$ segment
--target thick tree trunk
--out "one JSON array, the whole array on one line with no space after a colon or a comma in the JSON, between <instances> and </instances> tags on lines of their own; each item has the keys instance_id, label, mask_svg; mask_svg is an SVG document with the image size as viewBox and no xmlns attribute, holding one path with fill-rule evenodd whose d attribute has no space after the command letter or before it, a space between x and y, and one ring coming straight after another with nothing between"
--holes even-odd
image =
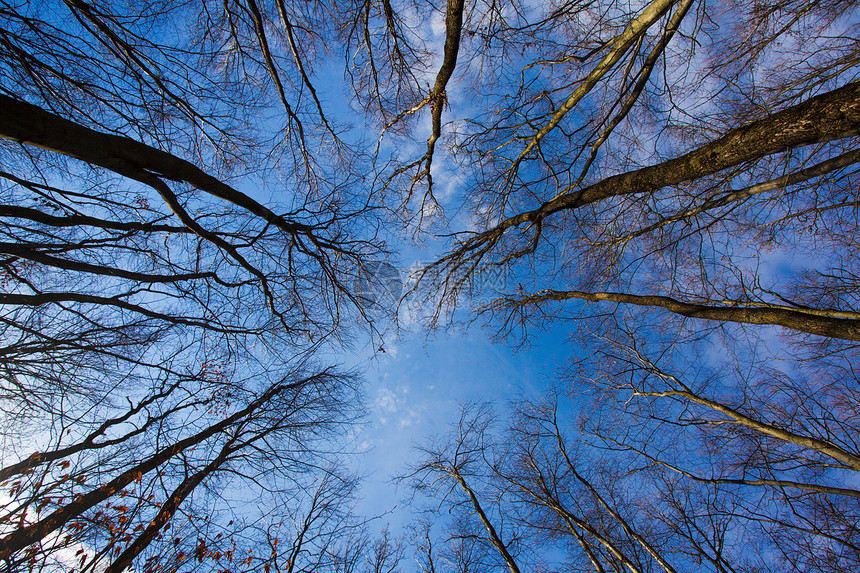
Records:
<instances>
[{"instance_id":1,"label":"thick tree trunk","mask_svg":"<svg viewBox=\"0 0 860 573\"><path fill-rule=\"evenodd\" d=\"M127 137L99 132L70 121L31 104L0 94L0 137L54 151L99 166L149 185L154 176L174 181L183 181L205 192L241 207L287 233L309 233L310 228L305 225L284 219L256 201L205 172L190 162Z\"/></svg>"},{"instance_id":2,"label":"thick tree trunk","mask_svg":"<svg viewBox=\"0 0 860 573\"><path fill-rule=\"evenodd\" d=\"M566 209L574 209L615 196L656 191L665 187L707 176L740 164L797 147L853 136L860 134L860 81L852 83L733 130L724 136L680 157L637 170L609 177L595 184L575 192L571 190L543 204L540 208L506 219L493 231L497 232L524 223L541 219L553 213Z\"/></svg>"},{"instance_id":3,"label":"thick tree trunk","mask_svg":"<svg viewBox=\"0 0 860 573\"><path fill-rule=\"evenodd\" d=\"M482 523L486 529L490 538L491 543L496 547L512 573L520 573L517 563L509 552L504 542L502 541L490 520L483 510L477 497L474 492L464 479L461 474L449 468L448 470L458 483L463 490L468 495L471 502Z\"/></svg>"},{"instance_id":4,"label":"thick tree trunk","mask_svg":"<svg viewBox=\"0 0 860 573\"><path fill-rule=\"evenodd\" d=\"M558 300L577 299L593 302L604 301L662 308L674 313L691 318L763 325L776 325L821 336L849 340L860 341L860 320L852 318L837 318L826 314L854 314L835 311L806 310L763 306L741 307L721 307L680 301L666 296L635 295L623 293L608 292L558 291L542 291L534 295L514 300L503 301L508 306L519 306L529 304L536 304L549 300Z\"/></svg>"}]
</instances>

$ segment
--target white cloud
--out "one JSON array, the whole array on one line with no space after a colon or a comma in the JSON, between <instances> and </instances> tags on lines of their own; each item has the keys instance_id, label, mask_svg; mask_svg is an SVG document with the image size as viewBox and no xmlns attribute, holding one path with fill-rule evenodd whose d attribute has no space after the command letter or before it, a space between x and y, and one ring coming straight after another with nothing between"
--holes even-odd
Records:
<instances>
[{"instance_id":1,"label":"white cloud","mask_svg":"<svg viewBox=\"0 0 860 573\"><path fill-rule=\"evenodd\" d=\"M390 422L400 428L421 424L422 419L421 413L424 407L416 405L409 395L410 390L407 385L400 385L391 388L383 387L378 389L373 402L373 410L380 425L386 426Z\"/></svg>"}]
</instances>

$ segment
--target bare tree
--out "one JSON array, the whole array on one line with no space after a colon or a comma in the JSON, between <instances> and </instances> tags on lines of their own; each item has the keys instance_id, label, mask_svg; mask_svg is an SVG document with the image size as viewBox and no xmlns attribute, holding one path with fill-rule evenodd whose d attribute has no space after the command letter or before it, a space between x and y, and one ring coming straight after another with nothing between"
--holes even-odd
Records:
<instances>
[{"instance_id":1,"label":"bare tree","mask_svg":"<svg viewBox=\"0 0 860 573\"><path fill-rule=\"evenodd\" d=\"M831 380L828 370L800 368L778 373L740 354L732 371L705 365L683 368L676 353L664 352L658 362L648 356L652 347L627 340L627 344L616 340L600 352L605 374L593 379L599 384L602 404L586 419L586 432L601 440L606 448L629 457L632 467L652 468L662 481L673 484L666 499L672 509L665 516L655 515L663 524L672 525L676 513L723 523L726 528L744 527L766 553L778 552L792 570L851 570L857 562L856 528L846 524L854 522L858 496L852 475L857 472L856 409L851 404L856 390L851 379ZM688 542L705 542L693 530L679 531ZM681 369L683 375L667 372L668 367Z\"/></svg>"},{"instance_id":2,"label":"bare tree","mask_svg":"<svg viewBox=\"0 0 860 573\"><path fill-rule=\"evenodd\" d=\"M448 88L447 159L458 167L449 250L426 268L410 296L426 296L435 324L466 301L475 276L500 270L508 281L484 293L477 313L504 339L527 340L549 323L572 325L572 369L561 379L582 402L557 419L554 407L536 413L515 405L513 449L505 455L495 446L474 459L495 478L472 490L495 501L499 512L546 540L563 539L575 552L575 567L597 570L850 570L856 567L856 504L857 420L855 392L858 328L858 249L857 146L860 123L856 4L831 2L706 3L708 2L573 2L539 8L511 3L503 9L479 3L466 7L457 68ZM468 34L475 17L494 24ZM581 422L580 429L566 430L565 417ZM496 462L505 457L522 460L512 467Z\"/></svg>"},{"instance_id":3,"label":"bare tree","mask_svg":"<svg viewBox=\"0 0 860 573\"><path fill-rule=\"evenodd\" d=\"M444 543L443 557L459 571L481 570L503 567L514 573L519 573L518 556L521 539L516 527L511 527L504 512L504 491L494 487L493 474L485 469L486 459L494 454L485 439L490 437L489 428L492 421L492 411L485 404L469 404L462 407L459 420L447 435L440 436L418 450L419 460L408 474L400 479L409 481L416 494L429 497L431 505L438 502L456 515ZM428 568L433 561L431 531L425 526L423 552Z\"/></svg>"},{"instance_id":4,"label":"bare tree","mask_svg":"<svg viewBox=\"0 0 860 573\"><path fill-rule=\"evenodd\" d=\"M315 84L316 52L329 37L326 10L301 3L164 3L141 12L134 4L71 1L0 6L0 154L0 274L0 342L4 493L10 497L0 517L0 553L8 569L144 570L221 569L240 564L263 570L290 561L290 570L339 569L342 539L361 524L349 515L350 479L333 470L343 435L359 414L355 375L315 363L315 352L336 342L364 315L352 285L364 263L381 250L371 206L358 191L363 152L341 140L342 128L327 113ZM260 525L263 498L300 526ZM268 542L273 555L258 552Z\"/></svg>"},{"instance_id":5,"label":"bare tree","mask_svg":"<svg viewBox=\"0 0 860 573\"><path fill-rule=\"evenodd\" d=\"M121 419L109 420L78 445L32 454L24 462L4 469L12 500L5 508L3 522L17 527L0 538L0 550L6 562L20 561L31 566L79 542L87 547L78 552L95 558L87 564L81 559L81 570L99 565L113 571L123 571L154 542L166 542L164 531L186 518L199 530L209 518L205 505L183 503L204 483L209 488L244 485L244 496L259 488L285 497L304 474L312 473L331 446L324 445L349 421L349 405L355 398L347 391L355 385L345 376L333 371L322 371L311 376L291 375L255 393L250 380L243 384L248 390L233 386L233 393L211 393L211 385L193 393L187 380L133 407ZM333 475L311 503L311 514L327 511L324 499L344 493L343 487L332 487ZM119 422L132 430L112 440L95 440ZM167 399L175 392L183 396L169 410ZM225 552L217 545L207 550L206 556ZM247 519L247 511L241 511L230 520ZM147 559L147 567L152 570L157 559ZM158 556L164 552L160 549L149 553Z\"/></svg>"},{"instance_id":6,"label":"bare tree","mask_svg":"<svg viewBox=\"0 0 860 573\"><path fill-rule=\"evenodd\" d=\"M218 568L234 558L252 569L394 570L402 558L400 543L384 533L376 545L330 496L349 493L319 451L299 439L349 422L343 396L352 378L309 366L311 356L368 314L353 284L382 250L381 210L419 234L451 204L451 249L422 273L438 317L457 305L476 274L501 268L509 279L480 310L505 337L552 319L577 321L576 366L565 379L591 393L578 434L559 423L556 404L518 407L506 446L493 440L487 412L467 410L451 437L425 449L413 476L418 489L452 508L452 520L441 544L427 527L420 539L423 568L527 570L542 546L571 549L573 567L605 571L790 569L849 570L857 564L857 430L858 250L857 145L860 122L856 2L792 0L717 4L692 0L519 2L274 1L162 2L142 12L134 3L68 1L0 5L0 365L0 407L5 428L3 477L10 489L0 549L9 566L45 564L80 542L99 554L79 567ZM231 478L283 499L306 488L296 467L324 483L280 513L289 525L217 518L229 515ZM346 88L378 133L369 146L345 133L349 113L329 110L331 53L342 57ZM252 553L238 557L232 543L242 534ZM439 187L452 181L460 188L454 203ZM157 558L169 546L170 566Z\"/></svg>"},{"instance_id":7,"label":"bare tree","mask_svg":"<svg viewBox=\"0 0 860 573\"><path fill-rule=\"evenodd\" d=\"M484 33L471 35L459 46L464 61L499 48L491 67L478 76L463 70L462 89L474 82L487 90L483 99L468 108L474 115L452 120L451 160L459 163L473 230L458 234L450 252L427 270L424 279L445 290L444 302L456 301L470 275L488 268L511 268L520 285L497 293L498 299L483 310L513 325L536 314L535 307L560 308L558 302L571 299L645 305L708 320L776 325L822 336L856 340L855 268L846 259L854 249L856 199L851 182L855 176L857 119L856 51L848 45L856 27L847 19L849 4L762 4L754 10L733 5L732 24L705 2L652 2L634 11L599 3L572 3L544 12L514 5L509 11L516 18L496 18L496 8L478 4L466 13L496 23ZM836 254L805 263L794 282L779 284L763 270L762 252L788 253L798 237ZM516 41L535 48L525 56L505 52ZM563 30L567 43L560 47L545 36ZM693 90L706 85L712 98L704 102ZM698 65L697 46L714 55ZM750 87L749 77L759 71L768 78ZM823 300L811 293L840 292ZM559 49L563 55L550 58L543 52ZM737 31L732 41L722 41L730 29Z\"/></svg>"}]
</instances>

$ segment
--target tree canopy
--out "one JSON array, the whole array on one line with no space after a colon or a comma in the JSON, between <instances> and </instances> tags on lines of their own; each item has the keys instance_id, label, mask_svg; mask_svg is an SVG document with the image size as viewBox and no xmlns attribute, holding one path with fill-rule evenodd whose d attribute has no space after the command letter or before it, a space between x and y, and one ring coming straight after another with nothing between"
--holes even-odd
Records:
<instances>
[{"instance_id":1,"label":"tree canopy","mask_svg":"<svg viewBox=\"0 0 860 573\"><path fill-rule=\"evenodd\" d=\"M414 553L418 570L445 571L851 571L860 566L860 353L860 203L857 181L860 158L860 20L856 2L841 0L576 0L566 1L231 0L216 2L71 0L16 3L0 0L0 406L3 434L0 558L7 570L148 571L396 571ZM449 430L422 443L403 478L414 492L412 535L374 534L352 509L357 479L343 460L361 411L361 374L333 364L361 331L383 341L383 313L434 329L459 321L487 326L500 341L526 347L552 326L569 333L569 362L546 365L546 393L493 410L478 395ZM411 241L430 242L442 250L406 282L399 308L383 308L363 290L393 281L386 257Z\"/></svg>"}]
</instances>

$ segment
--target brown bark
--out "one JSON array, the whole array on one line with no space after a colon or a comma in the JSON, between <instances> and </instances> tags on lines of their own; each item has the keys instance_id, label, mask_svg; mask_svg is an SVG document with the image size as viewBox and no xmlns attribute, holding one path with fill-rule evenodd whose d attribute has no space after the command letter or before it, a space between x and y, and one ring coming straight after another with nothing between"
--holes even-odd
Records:
<instances>
[{"instance_id":1,"label":"brown bark","mask_svg":"<svg viewBox=\"0 0 860 573\"><path fill-rule=\"evenodd\" d=\"M761 193L787 187L822 176L860 161L860 149L855 149L818 163L814 165L770 180L757 183L705 201L697 206L666 217L657 222L612 240L615 242L627 241L646 234L668 224L688 219L711 209L716 209ZM833 204L816 208L821 210L832 208Z\"/></svg>"},{"instance_id":2,"label":"brown bark","mask_svg":"<svg viewBox=\"0 0 860 573\"><path fill-rule=\"evenodd\" d=\"M441 119L443 111L447 104L446 88L456 66L459 50L462 31L462 23L465 0L448 0L446 14L446 37L443 52L443 61L437 74L435 83L427 97L412 110L408 112L416 111L427 103L431 103L431 134L427 141L427 149L423 157L402 170L415 166L420 170L413 179L413 184L426 175L428 183L428 194L432 188L432 178L431 169L436 143L441 136ZM404 115L400 114L398 119Z\"/></svg>"},{"instance_id":3,"label":"brown bark","mask_svg":"<svg viewBox=\"0 0 860 573\"><path fill-rule=\"evenodd\" d=\"M13 531L0 539L0 559L3 559L54 532L74 518L120 491L141 475L147 474L178 453L203 442L244 419L280 392L296 386L296 383L276 385L243 409L202 431L161 450L150 458L132 467L107 483L78 497L72 502L56 510L49 515L32 524Z\"/></svg>"},{"instance_id":4,"label":"brown bark","mask_svg":"<svg viewBox=\"0 0 860 573\"><path fill-rule=\"evenodd\" d=\"M615 196L637 193L651 193L666 187L703 177L740 164L797 147L854 136L860 134L860 82L852 82L840 88L820 95L731 131L724 136L682 156L648 167L609 177L579 191L568 189L559 196L545 203L536 210L525 212L505 220L489 232L497 235L507 229L523 223L539 220L553 213L567 209L574 209Z\"/></svg>"},{"instance_id":5,"label":"brown bark","mask_svg":"<svg viewBox=\"0 0 860 573\"><path fill-rule=\"evenodd\" d=\"M593 302L605 301L662 308L674 313L691 318L763 325L776 325L816 335L847 340L860 340L860 320L849 318L838 318L823 315L826 311L807 311L763 306L751 307L723 307L685 302L664 296L633 295L624 293L606 292L556 291L549 290L515 300L503 301L510 306L518 306L552 300L578 299Z\"/></svg>"},{"instance_id":6,"label":"brown bark","mask_svg":"<svg viewBox=\"0 0 860 573\"><path fill-rule=\"evenodd\" d=\"M62 252L74 249L74 245L29 244L0 242L0 253L31 261L60 269L70 270L99 275L111 276L123 278L144 283L167 283L218 278L213 272L178 273L167 275L162 275L130 271L119 268L51 256L34 247Z\"/></svg>"},{"instance_id":7,"label":"brown bark","mask_svg":"<svg viewBox=\"0 0 860 573\"><path fill-rule=\"evenodd\" d=\"M614 41L609 52L597 65L581 83L573 93L554 113L550 120L535 134L515 161L513 166L514 170L523 158L537 146L544 137L558 125L566 114L571 110L595 87L602 77L608 73L645 32L665 14L677 0L653 0L628 26Z\"/></svg>"},{"instance_id":8,"label":"brown bark","mask_svg":"<svg viewBox=\"0 0 860 573\"><path fill-rule=\"evenodd\" d=\"M682 0L678 8L671 17L661 38L648 55L645 60L639 73L639 78L631 92L627 97L620 111L614 116L598 138L591 147L589 156L576 183L579 184L587 173L591 165L596 158L598 150L618 125L626 118L648 83L655 65L674 35L695 0ZM641 39L643 35L636 36Z\"/></svg>"},{"instance_id":9,"label":"brown bark","mask_svg":"<svg viewBox=\"0 0 860 573\"><path fill-rule=\"evenodd\" d=\"M163 224L113 221L90 216L76 214L64 216L52 215L36 209L16 205L0 204L0 216L5 217L30 220L36 223L59 228L66 227L81 227L86 226L104 229L128 232L153 233L159 232L172 233L189 233L188 229L184 227ZM0 174L3 178L12 179L8 174Z\"/></svg>"},{"instance_id":10,"label":"brown bark","mask_svg":"<svg viewBox=\"0 0 860 573\"><path fill-rule=\"evenodd\" d=\"M502 541L491 522L483 510L475 494L460 473L455 470L449 468L447 469L457 481L460 486L469 497L472 504L482 523L487 530L490 540L502 556L508 567L512 573L521 573L513 557L509 552L506 545Z\"/></svg>"},{"instance_id":11,"label":"brown bark","mask_svg":"<svg viewBox=\"0 0 860 573\"><path fill-rule=\"evenodd\" d=\"M742 485L757 487L767 486L782 489L795 489L851 497L860 499L860 491L854 489L807 483L781 479L751 479L703 477L690 472L659 459L642 450L610 438L601 436L602 439L608 439L618 445L628 449L656 464L663 466L688 478L701 483L712 484L719 484ZM767 470L770 468L761 468Z\"/></svg>"},{"instance_id":12,"label":"brown bark","mask_svg":"<svg viewBox=\"0 0 860 573\"><path fill-rule=\"evenodd\" d=\"M432 158L435 143L441 135L441 114L447 102L446 93L446 87L456 67L461 37L464 6L464 0L448 0L446 12L446 37L443 52L443 61L436 78L435 84L431 92L432 108L432 134L428 141L428 156Z\"/></svg>"},{"instance_id":13,"label":"brown bark","mask_svg":"<svg viewBox=\"0 0 860 573\"><path fill-rule=\"evenodd\" d=\"M635 395L651 397L679 397L704 406L722 414L735 423L780 440L807 448L815 450L845 465L845 467L860 471L860 456L828 441L809 436L802 435L771 424L762 422L750 417L735 409L716 401L705 398L686 389L660 392L636 392Z\"/></svg>"},{"instance_id":14,"label":"brown bark","mask_svg":"<svg viewBox=\"0 0 860 573\"><path fill-rule=\"evenodd\" d=\"M139 305L131 303L118 297L105 297L79 293L64 292L66 293L15 294L0 293L0 304L23 306L39 306L47 304L59 304L65 302L74 302L88 304L110 306L131 311L150 318L161 320L169 323L200 327L217 332L239 334L249 332L248 328L225 326L216 317L210 320L189 318L178 315L173 315L156 312Z\"/></svg>"},{"instance_id":15,"label":"brown bark","mask_svg":"<svg viewBox=\"0 0 860 573\"><path fill-rule=\"evenodd\" d=\"M311 229L306 225L283 218L251 198L205 172L190 162L127 137L99 132L70 121L31 104L0 94L0 137L54 151L99 166L149 185L154 176L174 181L183 181L198 189L243 208L283 231L292 234L309 234Z\"/></svg>"},{"instance_id":16,"label":"brown bark","mask_svg":"<svg viewBox=\"0 0 860 573\"><path fill-rule=\"evenodd\" d=\"M133 429L120 437L109 439L96 443L96 439L105 435L108 429L123 424L146 407L167 396L178 387L179 383L175 383L167 389L154 394L139 402L136 406L130 407L128 411L117 417L106 420L94 431L87 436L83 441L69 446L46 452L35 452L21 461L2 468L0 468L0 482L4 482L14 476L43 464L47 464L89 449L98 449L117 444L142 433L149 427L176 411L176 409L171 409L154 417L148 417L147 421L138 428Z\"/></svg>"},{"instance_id":17,"label":"brown bark","mask_svg":"<svg viewBox=\"0 0 860 573\"><path fill-rule=\"evenodd\" d=\"M185 479L171 494L161 507L158 513L139 536L105 569L103 573L121 573L127 569L135 558L155 539L157 534L172 517L182 502L209 476L215 472L223 465L231 451L226 445L221 451L216 459L209 463L206 467Z\"/></svg>"}]
</instances>

